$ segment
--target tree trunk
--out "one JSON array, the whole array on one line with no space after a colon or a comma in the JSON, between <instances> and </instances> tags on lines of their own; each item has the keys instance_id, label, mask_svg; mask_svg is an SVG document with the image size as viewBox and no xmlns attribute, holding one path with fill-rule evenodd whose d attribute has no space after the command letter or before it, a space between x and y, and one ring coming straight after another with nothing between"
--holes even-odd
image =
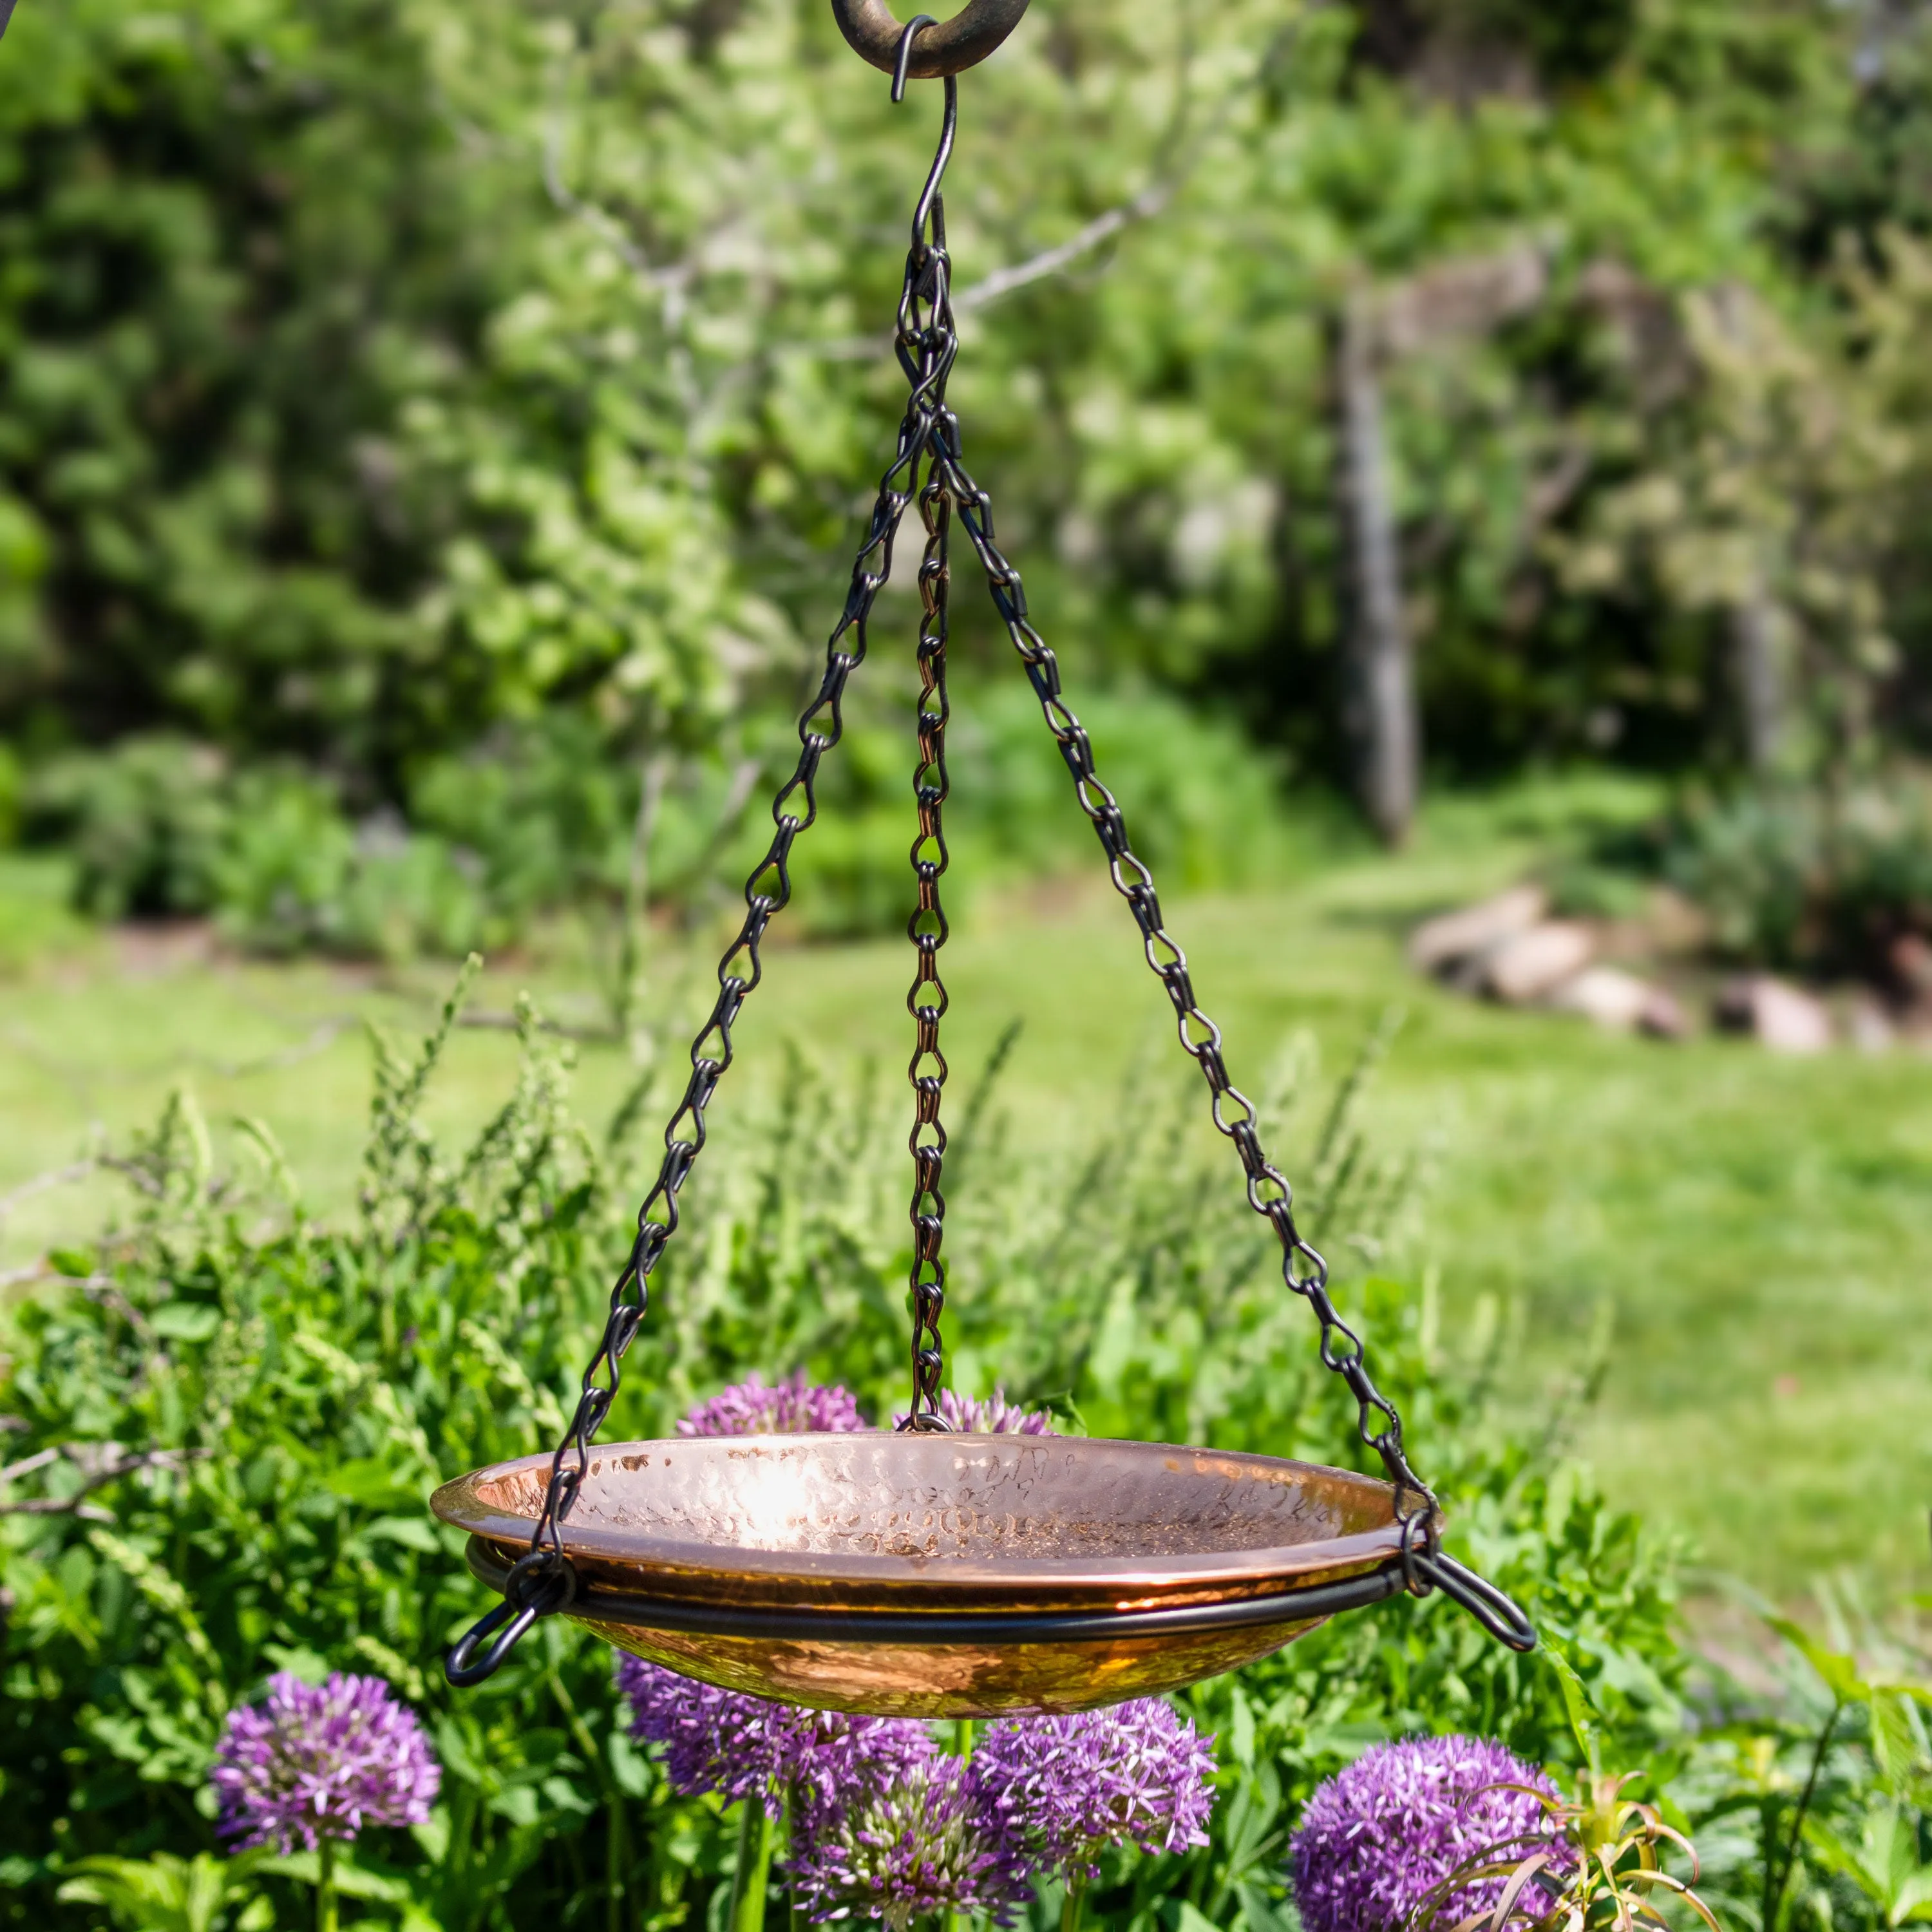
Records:
<instances>
[{"instance_id":1,"label":"tree trunk","mask_svg":"<svg viewBox=\"0 0 1932 1932\"><path fill-rule=\"evenodd\" d=\"M1783 613L1761 582L1729 613L1732 676L1743 751L1748 766L1755 776L1768 776L1777 770L1783 754L1786 722L1786 673Z\"/></svg>"},{"instance_id":2,"label":"tree trunk","mask_svg":"<svg viewBox=\"0 0 1932 1932\"><path fill-rule=\"evenodd\" d=\"M1342 724L1351 747L1356 794L1370 820L1386 843L1400 844L1409 829L1418 797L1420 738L1412 652L1402 606L1400 552L1390 494L1372 320L1359 298L1346 304L1337 328L1335 356L1339 422L1340 492L1346 530Z\"/></svg>"},{"instance_id":3,"label":"tree trunk","mask_svg":"<svg viewBox=\"0 0 1932 1932\"><path fill-rule=\"evenodd\" d=\"M1775 593L1781 540L1767 530L1756 532L1743 595L1726 611L1731 691L1737 718L1738 738L1748 770L1760 778L1774 772L1784 754L1788 721L1786 616ZM1725 284L1714 291L1710 312L1718 332L1742 370L1752 374L1768 367L1764 318L1747 290L1738 284ZM1776 434L1762 400L1750 400L1757 383L1748 382L1740 392L1741 415L1727 431L1732 459L1750 468L1762 468Z\"/></svg>"}]
</instances>

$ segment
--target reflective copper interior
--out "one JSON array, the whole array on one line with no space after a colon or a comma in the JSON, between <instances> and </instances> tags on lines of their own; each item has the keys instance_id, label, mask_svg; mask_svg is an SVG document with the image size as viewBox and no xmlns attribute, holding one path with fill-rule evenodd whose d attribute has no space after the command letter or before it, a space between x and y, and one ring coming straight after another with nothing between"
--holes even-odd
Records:
<instances>
[{"instance_id":1,"label":"reflective copper interior","mask_svg":"<svg viewBox=\"0 0 1932 1932\"><path fill-rule=\"evenodd\" d=\"M562 1538L585 1589L574 1613L619 1646L724 1687L826 1707L928 1717L1085 1708L1180 1685L1268 1653L1312 1625L1286 1600L1281 1622L1154 1639L1129 1633L1090 1642L1028 1642L1011 1630L982 1643L853 1641L850 1621L872 1613L1142 1611L1270 1594L1353 1575L1385 1561L1398 1547L1388 1486L1349 1472L1258 1456L1156 1444L1058 1437L880 1434L689 1438L597 1448ZM433 1499L435 1512L512 1558L526 1544L550 1463L546 1454L495 1466L446 1485ZM692 1604L825 1612L842 1624L824 1638L692 1634L598 1613L599 1587Z\"/></svg>"}]
</instances>

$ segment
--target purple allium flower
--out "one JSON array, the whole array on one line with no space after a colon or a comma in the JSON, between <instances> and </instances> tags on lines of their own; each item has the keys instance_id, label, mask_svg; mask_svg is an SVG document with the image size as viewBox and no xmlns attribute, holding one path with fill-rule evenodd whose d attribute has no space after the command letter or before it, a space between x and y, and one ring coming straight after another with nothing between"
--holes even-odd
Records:
<instances>
[{"instance_id":1,"label":"purple allium flower","mask_svg":"<svg viewBox=\"0 0 1932 1932\"><path fill-rule=\"evenodd\" d=\"M927 1729L916 1720L850 1716L776 1702L710 1686L626 1654L616 1660L616 1688L631 1704L633 1737L664 1746L666 1774L674 1788L686 1796L716 1791L730 1803L755 1797L773 1816L788 1786L811 1802L832 1808L857 1790L874 1790L923 1765L934 1749Z\"/></svg>"},{"instance_id":2,"label":"purple allium flower","mask_svg":"<svg viewBox=\"0 0 1932 1932\"><path fill-rule=\"evenodd\" d=\"M956 1432L990 1433L1058 1434L1048 1412L1026 1409L1007 1402L1003 1389L997 1388L992 1396L983 1399L960 1397L949 1388L939 1392L938 1405L940 1418ZM895 1416L895 1424L902 1425L907 1419L903 1414Z\"/></svg>"},{"instance_id":3,"label":"purple allium flower","mask_svg":"<svg viewBox=\"0 0 1932 1932\"><path fill-rule=\"evenodd\" d=\"M855 1796L807 1815L788 1869L795 1897L814 1922L856 1918L880 1920L893 1932L902 1932L915 1921L943 1913L982 1913L1006 1927L1030 1893L1025 1850L988 1798L974 1765L947 1754L932 1756L879 1789Z\"/></svg>"},{"instance_id":4,"label":"purple allium flower","mask_svg":"<svg viewBox=\"0 0 1932 1932\"><path fill-rule=\"evenodd\" d=\"M696 1408L676 1424L680 1436L694 1437L824 1432L863 1432L868 1429L859 1410L856 1398L842 1386L808 1385L802 1369L774 1386L766 1386L755 1372L745 1382L730 1386Z\"/></svg>"},{"instance_id":5,"label":"purple allium flower","mask_svg":"<svg viewBox=\"0 0 1932 1932\"><path fill-rule=\"evenodd\" d=\"M218 1831L224 1835L241 1835L244 1846L270 1845L284 1854L296 1848L314 1850L322 1838L352 1841L365 1826L424 1823L440 1786L441 1771L413 1712L398 1702L380 1678L337 1673L316 1688L284 1672L272 1678L266 1702L231 1711L211 1776L222 1805Z\"/></svg>"},{"instance_id":6,"label":"purple allium flower","mask_svg":"<svg viewBox=\"0 0 1932 1932\"><path fill-rule=\"evenodd\" d=\"M1214 1806L1213 1743L1163 1700L1149 1697L1073 1715L1000 1720L988 1727L972 1760L995 1808L1044 1862L1090 1877L1097 1874L1097 1855L1110 1845L1131 1841L1150 1852L1172 1852L1208 1843L1204 1827Z\"/></svg>"},{"instance_id":7,"label":"purple allium flower","mask_svg":"<svg viewBox=\"0 0 1932 1932\"><path fill-rule=\"evenodd\" d=\"M1540 1804L1525 1791L1496 1788L1509 1784L1556 1796L1548 1777L1493 1741L1450 1735L1376 1744L1312 1796L1291 1847L1295 1896L1306 1932L1386 1932L1405 1923L1434 1888L1466 1862L1484 1853L1511 1863L1547 1848L1565 1865L1574 1859ZM1455 1894L1452 1919L1494 1906L1506 1881L1492 1879L1472 1885Z\"/></svg>"},{"instance_id":8,"label":"purple allium flower","mask_svg":"<svg viewBox=\"0 0 1932 1932\"><path fill-rule=\"evenodd\" d=\"M991 1433L1055 1434L1048 1412L1026 1409L1007 1402L1002 1388L997 1387L991 1397L984 1399L961 1398L949 1388L940 1392L939 1400L940 1414L953 1430L960 1432Z\"/></svg>"}]
</instances>

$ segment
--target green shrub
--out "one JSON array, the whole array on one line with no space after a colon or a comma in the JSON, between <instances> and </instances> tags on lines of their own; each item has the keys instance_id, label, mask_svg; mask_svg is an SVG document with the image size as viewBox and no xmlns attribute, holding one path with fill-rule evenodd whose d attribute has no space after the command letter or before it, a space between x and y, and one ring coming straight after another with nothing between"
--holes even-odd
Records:
<instances>
[{"instance_id":1,"label":"green shrub","mask_svg":"<svg viewBox=\"0 0 1932 1932\"><path fill-rule=\"evenodd\" d=\"M77 904L94 917L214 914L226 937L251 951L285 955L312 949L394 958L507 944L544 916L572 905L628 906L645 760L616 754L601 730L575 712L558 710L422 766L410 788L410 821L384 809L351 825L335 788L291 762L232 770L212 748L170 737L129 739L104 752L68 753L40 766L26 788L34 838L76 854ZM1214 889L1276 875L1294 850L1275 762L1240 734L1162 694L1100 692L1082 710L1141 850L1166 885ZM1098 850L1030 691L1016 676L960 694L949 750L956 796L947 821L956 860L948 902L956 913L988 886L1100 866ZM822 769L820 818L796 848L794 919L814 937L882 933L902 927L911 909L911 730L881 722L883 699L856 704L843 741ZM650 754L656 797L640 869L652 903L688 905L736 890L770 839L769 799L797 754L792 724L769 718L746 728L741 755Z\"/></svg>"},{"instance_id":2,"label":"green shrub","mask_svg":"<svg viewBox=\"0 0 1932 1932\"><path fill-rule=\"evenodd\" d=\"M1282 791L1283 764L1235 728L1150 687L1072 694L1072 705L1094 739L1096 769L1123 808L1136 848L1167 890L1226 890L1280 877L1298 850ZM1014 666L1010 676L956 680L946 746L951 792L945 818L952 862L944 887L950 908L964 908L982 891L1039 877L1102 874L1105 862L1036 702ZM883 932L903 926L911 910L912 770L915 756L910 719L896 727L879 722L876 705L866 711L825 768L824 816L795 850L796 913L806 930L824 937ZM756 856L748 837L738 855L746 866Z\"/></svg>"},{"instance_id":3,"label":"green shrub","mask_svg":"<svg viewBox=\"0 0 1932 1932\"><path fill-rule=\"evenodd\" d=\"M128 738L104 754L71 754L57 758L34 774L27 789L28 826L44 843L58 840L70 848L76 862L75 889L79 909L100 919L201 913L215 904L220 852L231 828L225 762L212 748L176 737L158 735Z\"/></svg>"},{"instance_id":4,"label":"green shrub","mask_svg":"<svg viewBox=\"0 0 1932 1932\"><path fill-rule=\"evenodd\" d=\"M312 948L396 961L428 952L455 956L503 934L507 922L490 916L478 879L441 838L411 832L398 821L376 816L353 831L342 818L332 792L294 772L248 774L236 786L230 831L217 862L216 881L220 926L228 937L253 952L286 955Z\"/></svg>"},{"instance_id":5,"label":"green shrub","mask_svg":"<svg viewBox=\"0 0 1932 1932\"><path fill-rule=\"evenodd\" d=\"M487 904L508 931L574 899L622 900L630 866L642 764L618 760L585 720L554 712L516 730L500 730L468 754L430 761L410 788L412 822L475 855ZM1238 730L1151 688L1095 693L1078 703L1104 776L1120 799L1138 847L1166 885L1203 890L1239 886L1277 875L1295 848L1282 792L1280 764ZM1098 850L1040 712L1016 666L956 680L947 748L952 791L946 819L953 862L945 890L956 913L987 887L1100 866ZM794 850L793 920L814 938L872 935L902 928L912 910L913 737L910 706L896 719L881 691L860 687L851 700L844 736L819 775L820 818ZM748 728L737 758L658 754L660 786L644 866L654 902L684 904L737 888L770 841L769 799L797 756L792 721L767 716Z\"/></svg>"},{"instance_id":6,"label":"green shrub","mask_svg":"<svg viewBox=\"0 0 1932 1932\"><path fill-rule=\"evenodd\" d=\"M362 828L353 864L320 940L332 950L398 962L425 954L452 958L480 945L500 943L517 929L514 922L492 910L471 856L435 837L414 834L378 823Z\"/></svg>"},{"instance_id":7,"label":"green shrub","mask_svg":"<svg viewBox=\"0 0 1932 1932\"><path fill-rule=\"evenodd\" d=\"M620 760L591 722L568 712L550 711L518 730L501 729L466 755L445 755L427 762L410 787L410 811L413 826L474 856L479 891L508 929L519 930L534 916L592 892L620 890L636 808L638 778L634 766Z\"/></svg>"},{"instance_id":8,"label":"green shrub","mask_svg":"<svg viewBox=\"0 0 1932 1932\"><path fill-rule=\"evenodd\" d=\"M1276 872L1290 847L1281 802L1285 762L1259 748L1237 723L1189 706L1155 688L1143 687L1071 693L1071 703L1093 739L1096 767L1125 812L1136 847L1165 884L1176 889L1220 890L1255 883ZM952 760L962 831L1017 868L1042 871L1085 865L1099 850L1030 688L1016 674L958 700Z\"/></svg>"},{"instance_id":9,"label":"green shrub","mask_svg":"<svg viewBox=\"0 0 1932 1932\"><path fill-rule=\"evenodd\" d=\"M247 950L274 956L317 950L398 959L427 952L458 956L478 944L500 942L517 923L491 907L483 883L460 848L379 814L354 828L344 817L333 788L288 764L231 773L212 748L170 738L135 739L100 753L70 753L41 767L26 788L30 828L38 843L73 853L73 897L78 909L95 918L214 915L224 937Z\"/></svg>"},{"instance_id":10,"label":"green shrub","mask_svg":"<svg viewBox=\"0 0 1932 1932\"><path fill-rule=\"evenodd\" d=\"M226 932L256 950L272 953L296 952L313 941L344 890L354 859L354 839L328 788L297 772L246 773L232 788L226 832L213 866L214 898Z\"/></svg>"},{"instance_id":11,"label":"green shrub","mask_svg":"<svg viewBox=\"0 0 1932 1932\"><path fill-rule=\"evenodd\" d=\"M1663 835L1664 873L1709 914L1717 946L1728 956L1753 963L1885 976L1892 970L1891 948L1904 936L1932 937L1932 779L1909 770L1835 790L1797 785L1754 788L1719 796L1694 796L1679 808Z\"/></svg>"}]
</instances>

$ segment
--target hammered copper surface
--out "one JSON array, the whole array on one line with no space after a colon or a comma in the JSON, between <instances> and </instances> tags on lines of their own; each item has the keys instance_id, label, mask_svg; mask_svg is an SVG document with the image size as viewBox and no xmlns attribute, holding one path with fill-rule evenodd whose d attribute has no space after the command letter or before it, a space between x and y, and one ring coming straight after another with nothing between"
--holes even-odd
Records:
<instances>
[{"instance_id":1,"label":"hammered copper surface","mask_svg":"<svg viewBox=\"0 0 1932 1932\"><path fill-rule=\"evenodd\" d=\"M585 1618L578 1620L615 1646L718 1687L800 1705L884 1716L933 1718L1066 1713L1178 1689L1268 1654L1324 1620L1316 1618L1180 1637L1115 1639L1080 1643L884 1645L686 1635Z\"/></svg>"},{"instance_id":2,"label":"hammered copper surface","mask_svg":"<svg viewBox=\"0 0 1932 1932\"><path fill-rule=\"evenodd\" d=\"M1226 1602L1354 1575L1385 1561L1399 1546L1388 1485L1351 1473L1271 1459L1166 1445L1016 1436L913 1436L885 1433L683 1439L613 1445L594 1451L581 1496L563 1528L564 1544L584 1584L693 1604L839 1613L1126 1612ZM1175 1688L1268 1654L1321 1620L1304 1615L1242 1628L1044 1642L1008 1633L980 1642L857 1641L848 1627L824 1638L670 1631L586 1600L578 1618L619 1647L719 1686L806 1704L886 1714L935 1717L1078 1710ZM526 1546L551 1459L541 1455L488 1468L444 1486L432 1500L437 1516L484 1539L508 1564Z\"/></svg>"},{"instance_id":3,"label":"hammered copper surface","mask_svg":"<svg viewBox=\"0 0 1932 1932\"><path fill-rule=\"evenodd\" d=\"M706 1600L842 1608L1071 1609L1212 1601L1349 1573L1393 1554L1399 1545L1388 1486L1356 1474L1268 1458L1161 1444L1019 1436L917 1436L883 1433L696 1438L613 1445L594 1451L579 1499L563 1527L564 1546L583 1575L631 1589ZM547 1454L495 1466L443 1486L432 1500L438 1516L513 1552L529 1538L550 1462Z\"/></svg>"}]
</instances>

